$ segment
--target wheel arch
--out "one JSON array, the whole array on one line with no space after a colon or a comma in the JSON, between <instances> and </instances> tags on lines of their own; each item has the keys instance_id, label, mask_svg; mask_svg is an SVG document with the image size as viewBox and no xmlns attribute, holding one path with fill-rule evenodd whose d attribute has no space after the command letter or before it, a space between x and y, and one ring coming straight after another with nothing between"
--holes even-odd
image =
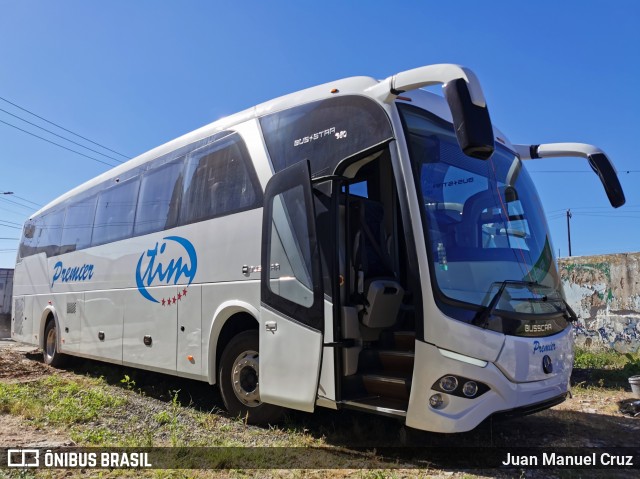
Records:
<instances>
[{"instance_id":1,"label":"wheel arch","mask_svg":"<svg viewBox=\"0 0 640 479\"><path fill-rule=\"evenodd\" d=\"M55 322L56 328L58 332L57 337L57 350L61 352L61 333L60 324L57 313L55 309L52 305L48 305L43 311L41 315L38 333L38 344L44 351L46 338L44 336L45 330L47 323L51 320Z\"/></svg>"},{"instance_id":2,"label":"wheel arch","mask_svg":"<svg viewBox=\"0 0 640 479\"><path fill-rule=\"evenodd\" d=\"M214 315L209 336L208 359L208 382L214 385L217 381L217 370L220 359L225 346L231 338L243 331L252 330L258 330L259 321L258 323L259 311L249 303L233 301L234 302L226 302L219 306Z\"/></svg>"}]
</instances>

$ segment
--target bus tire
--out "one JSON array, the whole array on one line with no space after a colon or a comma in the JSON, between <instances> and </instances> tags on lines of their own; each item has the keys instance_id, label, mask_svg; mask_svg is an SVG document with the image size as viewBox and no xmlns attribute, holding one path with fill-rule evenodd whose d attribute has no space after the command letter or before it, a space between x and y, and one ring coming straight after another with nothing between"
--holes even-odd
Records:
<instances>
[{"instance_id":1,"label":"bus tire","mask_svg":"<svg viewBox=\"0 0 640 479\"><path fill-rule=\"evenodd\" d=\"M58 351L58 333L56 324L54 320L50 319L45 326L43 354L44 356L44 362L49 365L57 368L62 367L66 361L66 356Z\"/></svg>"},{"instance_id":2,"label":"bus tire","mask_svg":"<svg viewBox=\"0 0 640 479\"><path fill-rule=\"evenodd\" d=\"M239 333L231 339L225 348L221 357L218 379L219 387L224 404L230 415L244 419L247 423L261 425L272 424L278 421L283 413L283 408L261 402L259 394L258 367L258 357L259 339L257 331L251 330Z\"/></svg>"}]
</instances>

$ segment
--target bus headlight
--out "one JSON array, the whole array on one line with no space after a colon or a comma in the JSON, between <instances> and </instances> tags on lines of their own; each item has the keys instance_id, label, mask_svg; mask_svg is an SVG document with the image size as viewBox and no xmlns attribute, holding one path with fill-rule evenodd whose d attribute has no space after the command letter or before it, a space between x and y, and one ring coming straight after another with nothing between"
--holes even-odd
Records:
<instances>
[{"instance_id":1,"label":"bus headlight","mask_svg":"<svg viewBox=\"0 0 640 479\"><path fill-rule=\"evenodd\" d=\"M478 397L490 390L489 386L481 382L472 379L454 375L448 374L438 379L431 387L432 390L467 399L473 399Z\"/></svg>"},{"instance_id":2,"label":"bus headlight","mask_svg":"<svg viewBox=\"0 0 640 479\"><path fill-rule=\"evenodd\" d=\"M443 399L441 394L437 393L435 394L434 394L430 397L429 402L430 406L435 409L439 409L443 404Z\"/></svg>"},{"instance_id":3,"label":"bus headlight","mask_svg":"<svg viewBox=\"0 0 640 479\"><path fill-rule=\"evenodd\" d=\"M440 379L439 384L442 389L446 392L453 392L458 386L458 381L456 377L452 376L444 376L444 377Z\"/></svg>"},{"instance_id":4,"label":"bus headlight","mask_svg":"<svg viewBox=\"0 0 640 479\"><path fill-rule=\"evenodd\" d=\"M468 381L464 383L462 390L463 394L468 397L475 397L478 391L478 386L476 382L474 381Z\"/></svg>"}]
</instances>

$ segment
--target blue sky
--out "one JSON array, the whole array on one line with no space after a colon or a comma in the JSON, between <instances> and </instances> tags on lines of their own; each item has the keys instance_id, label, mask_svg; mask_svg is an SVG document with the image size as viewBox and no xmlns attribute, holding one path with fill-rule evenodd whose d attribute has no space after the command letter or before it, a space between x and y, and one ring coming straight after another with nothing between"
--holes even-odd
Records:
<instances>
[{"instance_id":1,"label":"blue sky","mask_svg":"<svg viewBox=\"0 0 640 479\"><path fill-rule=\"evenodd\" d=\"M472 68L481 80L493 121L515 143L574 141L596 144L609 153L619 172L628 204L616 211L609 207L606 195L584 159L541 160L527 164L538 189L548 217L556 252L568 255L565 210L571 207L572 254L579 255L640 251L640 193L634 184L640 179L636 148L640 123L639 55L640 37L640 1L515 1L325 1L321 2L271 1L96 1L0 0L0 97L112 149L132 157L221 117L281 95L339 78L361 75L383 78L400 71L432 63L458 63ZM0 267L13 267L17 244L21 224L37 207L108 169L105 165L73 153L0 123L0 191L13 191L17 196L0 196ZM70 136L0 99L0 120L107 162L114 161L53 136L10 115L17 115L65 136ZM74 140L97 150L101 149L72 136Z\"/></svg>"}]
</instances>

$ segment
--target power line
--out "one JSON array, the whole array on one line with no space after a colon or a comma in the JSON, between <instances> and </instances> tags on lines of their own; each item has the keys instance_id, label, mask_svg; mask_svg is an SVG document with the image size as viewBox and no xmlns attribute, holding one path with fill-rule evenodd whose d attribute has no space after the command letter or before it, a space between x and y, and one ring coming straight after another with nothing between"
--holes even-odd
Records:
<instances>
[{"instance_id":1,"label":"power line","mask_svg":"<svg viewBox=\"0 0 640 479\"><path fill-rule=\"evenodd\" d=\"M25 213L5 208L0 206L0 210L6 211L12 214L17 215L21 217L25 217Z\"/></svg>"},{"instance_id":2,"label":"power line","mask_svg":"<svg viewBox=\"0 0 640 479\"><path fill-rule=\"evenodd\" d=\"M32 201L14 194L10 195L21 200L32 204L39 207L42 207L43 205Z\"/></svg>"},{"instance_id":3,"label":"power line","mask_svg":"<svg viewBox=\"0 0 640 479\"><path fill-rule=\"evenodd\" d=\"M0 123L2 123L9 126L40 139L77 154L84 157L108 166L112 167L116 166L96 158L86 155L82 153L59 144L28 131L6 122L0 119Z\"/></svg>"},{"instance_id":4,"label":"power line","mask_svg":"<svg viewBox=\"0 0 640 479\"><path fill-rule=\"evenodd\" d=\"M10 191L4 191L4 192L0 189L0 197L2 197L1 195L10 195L12 198L16 198L39 207L42 207L42 205L33 201L17 195L14 192Z\"/></svg>"},{"instance_id":5,"label":"power line","mask_svg":"<svg viewBox=\"0 0 640 479\"><path fill-rule=\"evenodd\" d=\"M0 210L2 210L12 214L19 215L22 217L27 213L23 212L14 209L10 209L0 206Z\"/></svg>"},{"instance_id":6,"label":"power line","mask_svg":"<svg viewBox=\"0 0 640 479\"><path fill-rule=\"evenodd\" d=\"M79 146L97 154L102 155L119 163L123 163L123 161L103 153L97 150L88 147L56 133L18 116L5 110L0 107L0 111L1 111L10 115L20 120L38 128L42 130L55 136Z\"/></svg>"},{"instance_id":7,"label":"power line","mask_svg":"<svg viewBox=\"0 0 640 479\"><path fill-rule=\"evenodd\" d=\"M0 220L0 222L9 224L21 227L23 225L20 223L14 222L6 220Z\"/></svg>"},{"instance_id":8,"label":"power line","mask_svg":"<svg viewBox=\"0 0 640 479\"><path fill-rule=\"evenodd\" d=\"M59 125L36 114L0 96L0 99L12 105L17 108L30 114L65 131L85 140L95 145L105 149L123 157L128 159L132 157L128 155L125 155L107 147L89 139L70 130Z\"/></svg>"},{"instance_id":9,"label":"power line","mask_svg":"<svg viewBox=\"0 0 640 479\"><path fill-rule=\"evenodd\" d=\"M33 210L33 207L31 206L25 205L23 204L12 200L4 197L0 197L0 200L8 202L28 209Z\"/></svg>"}]
</instances>

